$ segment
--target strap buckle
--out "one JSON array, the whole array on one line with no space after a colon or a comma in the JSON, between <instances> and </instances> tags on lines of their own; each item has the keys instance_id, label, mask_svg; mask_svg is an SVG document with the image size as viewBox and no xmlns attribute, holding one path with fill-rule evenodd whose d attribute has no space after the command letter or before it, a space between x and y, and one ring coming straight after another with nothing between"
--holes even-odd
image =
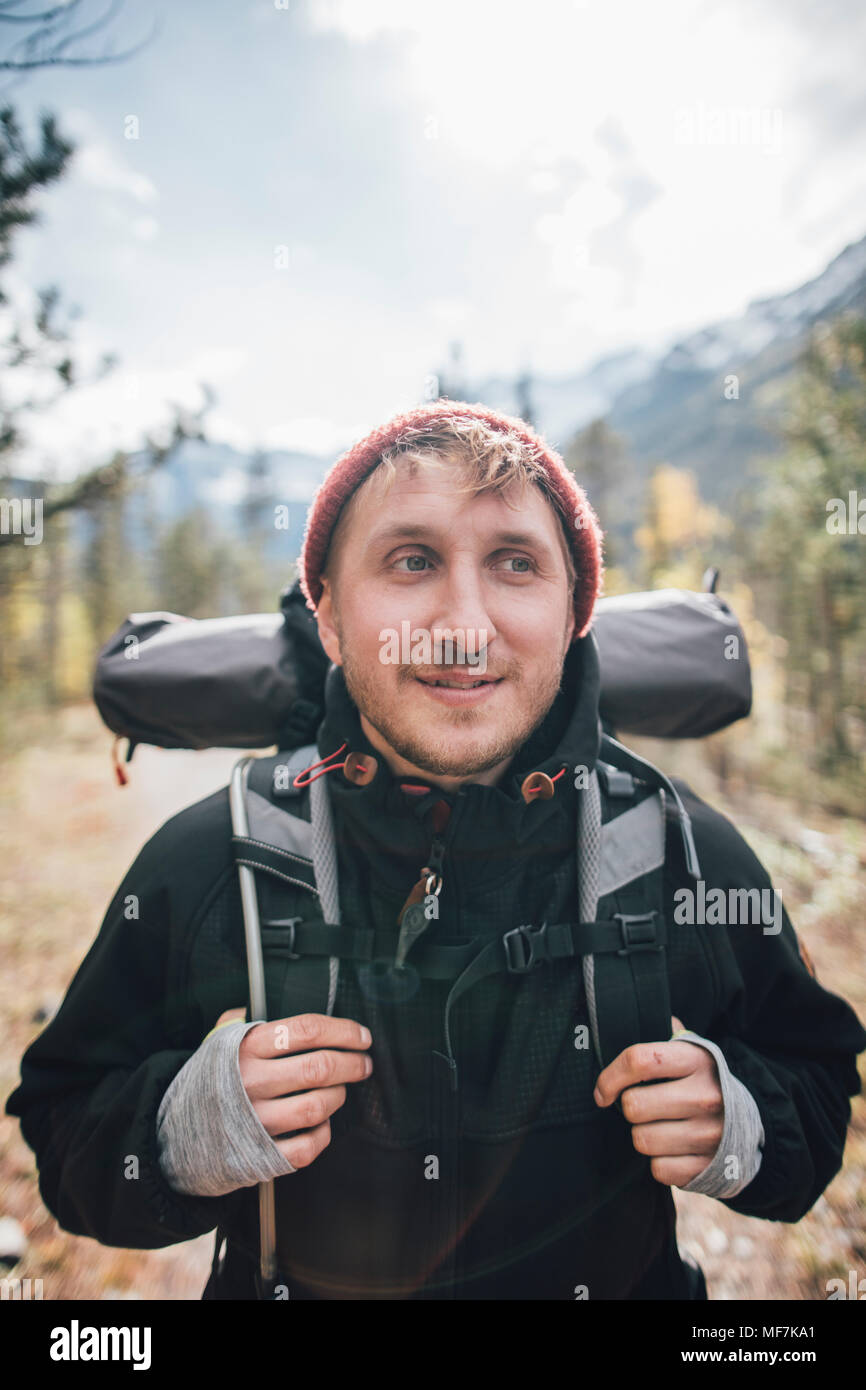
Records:
<instances>
[{"instance_id":1,"label":"strap buckle","mask_svg":"<svg viewBox=\"0 0 866 1390\"><path fill-rule=\"evenodd\" d=\"M550 960L547 938L547 923L543 922L540 926L522 925L505 933L502 938L505 949L507 969L509 973L527 973L539 965Z\"/></svg>"},{"instance_id":2,"label":"strap buckle","mask_svg":"<svg viewBox=\"0 0 866 1390\"><path fill-rule=\"evenodd\" d=\"M274 919L266 921L263 925L268 928L289 928L289 943L284 947L280 943L280 954L284 954L288 959L293 960L301 959L301 954L295 951L295 940L296 928L304 919L298 916L285 919Z\"/></svg>"},{"instance_id":3,"label":"strap buckle","mask_svg":"<svg viewBox=\"0 0 866 1390\"><path fill-rule=\"evenodd\" d=\"M623 946L615 954L622 956L643 952L661 952L663 948L663 934L658 929L656 922L657 912L655 910L642 914L633 914L613 913L613 919L619 921Z\"/></svg>"}]
</instances>

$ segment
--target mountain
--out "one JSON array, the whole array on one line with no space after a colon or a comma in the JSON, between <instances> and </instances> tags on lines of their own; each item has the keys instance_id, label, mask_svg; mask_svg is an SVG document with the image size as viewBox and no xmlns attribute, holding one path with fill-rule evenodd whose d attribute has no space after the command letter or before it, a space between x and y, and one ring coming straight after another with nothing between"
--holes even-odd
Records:
<instances>
[{"instance_id":1,"label":"mountain","mask_svg":"<svg viewBox=\"0 0 866 1390\"><path fill-rule=\"evenodd\" d=\"M529 390L534 421L550 442L561 448L582 425L609 412L613 403L623 392L647 379L654 369L657 360L650 354L634 347L599 360L580 373L554 378L532 377ZM470 401L480 400L490 407L514 415L521 415L519 388L514 378L496 377L483 382L466 397Z\"/></svg>"},{"instance_id":2,"label":"mountain","mask_svg":"<svg viewBox=\"0 0 866 1390\"><path fill-rule=\"evenodd\" d=\"M656 359L633 349L595 363L588 371L551 381L536 377L528 390L535 423L560 450L566 447L574 432L602 415L616 432L624 436L635 467L634 483L645 477L653 463L663 461L695 470L704 497L722 502L765 455L778 452L783 444L779 431L787 389L813 326L848 311L866 315L866 237L843 250L818 277L787 293L752 302L743 314L721 321L677 341ZM510 413L520 413L518 384L495 379L482 383L474 396ZM628 508L634 499L629 495L621 499Z\"/></svg>"},{"instance_id":3,"label":"mountain","mask_svg":"<svg viewBox=\"0 0 866 1390\"><path fill-rule=\"evenodd\" d=\"M704 495L713 500L724 500L746 473L759 464L760 456L777 452L784 446L779 430L785 407L786 394L811 331L820 320L831 320L848 311L866 315L866 238L840 252L820 276L789 293L753 302L742 315L711 326L676 343L644 379L623 389L612 402L607 416L612 427L628 439L633 457L646 465L659 460L695 469ZM737 397L725 397L733 388L732 377L736 377Z\"/></svg>"},{"instance_id":4,"label":"mountain","mask_svg":"<svg viewBox=\"0 0 866 1390\"><path fill-rule=\"evenodd\" d=\"M606 522L625 530L637 519L646 478L654 462L663 461L695 470L703 497L722 504L760 464L760 459L783 447L779 431L787 390L812 327L849 310L866 315L866 237L842 251L819 276L790 292L752 302L744 313L694 332L655 355L633 347L603 358L578 373L524 380L501 376L458 388L461 396L519 416L527 395L534 423L554 446L564 451L577 431L601 416L625 439L632 468L617 489L617 517ZM171 522L200 506L219 530L240 537L249 505L257 503L263 514L280 504L288 506L289 529L274 530L274 556L298 554L308 507L315 490L335 457L275 450L257 461L225 444L188 439L166 465L153 474L137 520L133 509L129 543L146 550L153 522ZM731 377L737 377L737 396L731 396Z\"/></svg>"},{"instance_id":5,"label":"mountain","mask_svg":"<svg viewBox=\"0 0 866 1390\"><path fill-rule=\"evenodd\" d=\"M295 451L277 450L262 455L257 469L253 457L219 442L186 439L164 467L156 469L147 483L147 508L142 509L141 525L137 528L133 517L129 540L135 548L147 545L145 528L155 521L165 524L183 517L196 506L204 509L214 529L232 537L242 535L246 506L255 505L272 519L276 505L288 508L288 527L273 528L273 554L282 556L299 554L308 507L313 495L328 466L328 460L315 455Z\"/></svg>"}]
</instances>

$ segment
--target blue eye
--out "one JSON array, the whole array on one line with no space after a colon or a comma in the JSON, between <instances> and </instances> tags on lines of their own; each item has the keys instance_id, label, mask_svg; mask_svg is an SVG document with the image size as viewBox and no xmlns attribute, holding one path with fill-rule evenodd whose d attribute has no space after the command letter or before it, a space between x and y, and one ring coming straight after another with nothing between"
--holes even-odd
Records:
<instances>
[{"instance_id":1,"label":"blue eye","mask_svg":"<svg viewBox=\"0 0 866 1390\"><path fill-rule=\"evenodd\" d=\"M396 562L398 565L404 561L420 561L422 565L414 566L410 565L408 572L423 572L423 566L429 563L426 556L417 553L407 555L402 557Z\"/></svg>"}]
</instances>

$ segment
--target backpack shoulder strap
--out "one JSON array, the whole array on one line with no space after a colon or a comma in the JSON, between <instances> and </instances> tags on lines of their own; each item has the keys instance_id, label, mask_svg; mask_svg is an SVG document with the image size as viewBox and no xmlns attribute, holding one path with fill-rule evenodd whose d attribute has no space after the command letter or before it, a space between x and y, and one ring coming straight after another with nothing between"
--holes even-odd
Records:
<instances>
[{"instance_id":1,"label":"backpack shoulder strap","mask_svg":"<svg viewBox=\"0 0 866 1390\"><path fill-rule=\"evenodd\" d=\"M582 924L599 923L599 943L582 960L593 1041L600 1066L605 1066L629 1044L670 1037L670 1004L666 965L663 887L667 820L672 813L679 824L690 870L700 874L688 817L674 787L658 769L606 736L602 741L603 755L584 787L578 809L578 864L579 914ZM361 934L340 927L335 845L325 776L309 782L309 797L293 785L294 776L317 760L316 745L307 745L287 755L252 760L244 793L245 823L235 823L234 844L239 871L258 869L275 878L307 889L318 897L324 925L273 923L274 928L291 927L290 959L328 955L328 1013L334 1008L340 955L365 956L374 944L354 941ZM491 960L468 967L453 991L455 999L473 980L505 965L490 946ZM451 975L453 962L441 962L443 973Z\"/></svg>"},{"instance_id":2,"label":"backpack shoulder strap","mask_svg":"<svg viewBox=\"0 0 866 1390\"><path fill-rule=\"evenodd\" d=\"M602 734L600 751L617 770L629 772L633 776L665 792L670 799L670 813L678 821L682 837L687 869L691 877L697 880L702 876L689 815L673 783L656 767L608 735Z\"/></svg>"},{"instance_id":3,"label":"backpack shoulder strap","mask_svg":"<svg viewBox=\"0 0 866 1390\"><path fill-rule=\"evenodd\" d=\"M340 926L336 851L330 803L325 776L309 782L309 797L293 780L318 757L316 746L312 744L265 759L243 759L233 773L233 844L241 885L248 953L253 950L250 979L257 954L261 956L263 933L268 944L293 957L294 927L300 919L271 920L263 928L259 916L257 895L243 892L246 874L258 869L279 883L306 890L318 899L323 920L332 935ZM328 958L326 1013L334 1011L340 959L332 954ZM284 940L286 927L290 930L287 944Z\"/></svg>"},{"instance_id":4,"label":"backpack shoulder strap","mask_svg":"<svg viewBox=\"0 0 866 1390\"><path fill-rule=\"evenodd\" d=\"M242 758L234 767L229 791L234 851L239 875L248 971L250 1019L268 1020L263 934L269 929L282 937L289 929L288 961L297 960L292 946L297 918L261 924L255 870L263 871L281 882L307 889L319 899L326 923L339 924L334 836L325 777L310 782L309 821L303 814L301 789L294 787L293 778L317 759L316 745L306 746L270 759ZM260 1283L265 1291L271 1290L276 1273L275 1203L273 1180L259 1183ZM292 970L295 985L316 985L327 962L327 1013L332 1013L336 995L339 960L335 956L303 961L301 970ZM276 803L280 795L292 801L292 809Z\"/></svg>"},{"instance_id":5,"label":"backpack shoulder strap","mask_svg":"<svg viewBox=\"0 0 866 1390\"><path fill-rule=\"evenodd\" d=\"M294 778L317 759L316 745L306 745L289 753L283 752L265 759L251 759L245 795L247 830L243 836L233 826L233 839L236 861L316 891L316 884L313 861L312 790L315 783L310 784L310 796L304 796L304 789L293 787Z\"/></svg>"},{"instance_id":6,"label":"backpack shoulder strap","mask_svg":"<svg viewBox=\"0 0 866 1390\"><path fill-rule=\"evenodd\" d=\"M583 969L592 1037L599 1065L604 1068L626 1047L636 1042L666 1040L671 1034L671 1007L665 952L666 930L663 888L668 808L671 804L679 821L690 869L699 871L688 817L676 792L662 772L605 736L600 750L604 754L583 789L578 815L578 876L580 917L585 921L611 919L620 922L623 938L622 951L584 955Z\"/></svg>"}]
</instances>

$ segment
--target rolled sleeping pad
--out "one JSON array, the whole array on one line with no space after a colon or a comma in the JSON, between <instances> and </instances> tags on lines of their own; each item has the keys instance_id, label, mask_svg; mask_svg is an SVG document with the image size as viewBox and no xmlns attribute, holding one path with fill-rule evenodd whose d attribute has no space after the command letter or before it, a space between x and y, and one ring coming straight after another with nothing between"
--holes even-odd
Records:
<instances>
[{"instance_id":1,"label":"rolled sleeping pad","mask_svg":"<svg viewBox=\"0 0 866 1390\"><path fill-rule=\"evenodd\" d=\"M280 612L197 620L166 612L131 614L101 649L95 667L93 698L107 728L130 741L130 754L137 742L184 749L293 747L312 740L323 715L323 691L329 660L319 640L316 622L296 583L282 595ZM599 646L601 682L600 713L608 729L661 738L703 738L749 714L752 696L750 667L744 634L732 610L717 594L667 589L601 599L592 628Z\"/></svg>"},{"instance_id":2,"label":"rolled sleeping pad","mask_svg":"<svg viewBox=\"0 0 866 1390\"><path fill-rule=\"evenodd\" d=\"M671 588L600 599L593 628L599 647L601 684L600 712L605 722L615 729L635 735L662 738L697 738L709 735L750 714L752 700L751 671L746 640L740 624L727 603L718 594Z\"/></svg>"}]
</instances>

